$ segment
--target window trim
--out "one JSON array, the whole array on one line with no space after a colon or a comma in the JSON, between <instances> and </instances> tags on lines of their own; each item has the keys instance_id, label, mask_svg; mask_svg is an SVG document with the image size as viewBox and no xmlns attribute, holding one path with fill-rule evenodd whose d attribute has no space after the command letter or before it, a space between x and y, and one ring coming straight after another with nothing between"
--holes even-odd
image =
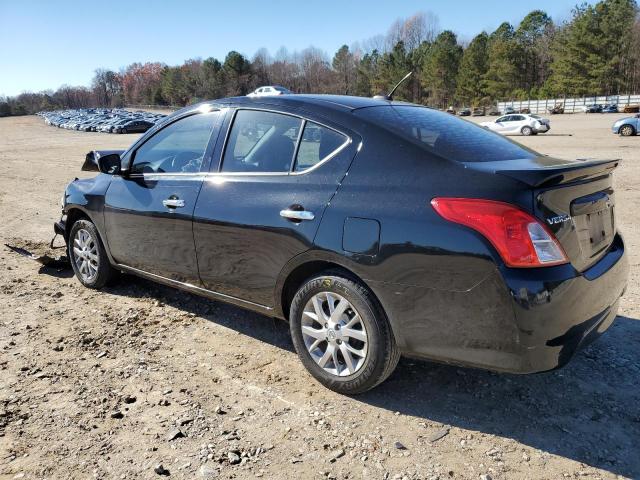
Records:
<instances>
[{"instance_id":1,"label":"window trim","mask_svg":"<svg viewBox=\"0 0 640 480\"><path fill-rule=\"evenodd\" d=\"M209 172L208 175L217 176L293 176L306 174L316 169L336 156L343 150L353 142L352 137L344 132L316 120L312 120L297 114L270 109L243 106L235 108L227 129L221 151L217 168L217 171ZM230 134L235 122L238 112L244 110L264 112L279 114L297 118L301 120L301 128L295 146L291 164L288 172L223 172L224 156L228 145ZM310 168L297 172L293 171L295 164L301 140L301 136L308 121L316 124L336 132L342 135L346 138L345 142L337 149Z\"/></svg>"},{"instance_id":2,"label":"window trim","mask_svg":"<svg viewBox=\"0 0 640 480\"><path fill-rule=\"evenodd\" d=\"M310 171L334 157L344 149L347 145L351 143L351 138L338 130L331 128L312 120L304 119L303 126L301 130L293 161L290 172L293 175L299 175ZM320 159L317 163L310 167L296 172L294 169L297 163L297 158L304 130L308 122L310 122L333 131L341 135L345 138L344 142L326 156Z\"/></svg>"},{"instance_id":3,"label":"window trim","mask_svg":"<svg viewBox=\"0 0 640 480\"><path fill-rule=\"evenodd\" d=\"M206 175L207 171L201 171L204 164L207 156L212 156L211 145L213 135L217 126L220 126L219 121L220 116L224 114L223 109L219 108L213 108L204 112L196 110L189 113L189 114L178 117L160 128L138 145L131 151L131 159L129 163L129 170L126 176L128 178L168 177L177 176L183 177L186 176L199 176ZM205 115L215 112L219 112L218 118L213 126L203 154L203 160L200 171L196 172L168 172L130 173L135 161L138 150L144 146L149 141L165 129L178 122L196 115Z\"/></svg>"}]
</instances>

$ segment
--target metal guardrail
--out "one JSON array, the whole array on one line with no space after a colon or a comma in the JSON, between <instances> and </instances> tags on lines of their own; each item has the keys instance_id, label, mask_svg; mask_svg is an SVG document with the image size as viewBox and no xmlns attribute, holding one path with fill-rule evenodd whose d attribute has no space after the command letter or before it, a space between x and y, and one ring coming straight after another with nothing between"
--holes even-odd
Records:
<instances>
[{"instance_id":1,"label":"metal guardrail","mask_svg":"<svg viewBox=\"0 0 640 480\"><path fill-rule=\"evenodd\" d=\"M506 107L511 106L517 111L526 108L530 109L531 113L548 113L549 109L558 104L564 104L564 113L580 113L584 111L582 107L592 104L617 104L621 112L624 105L633 104L640 104L640 94L628 94L624 95L594 96L588 96L577 98L559 98L539 100L507 101L501 102L497 102L497 107L502 113Z\"/></svg>"}]
</instances>

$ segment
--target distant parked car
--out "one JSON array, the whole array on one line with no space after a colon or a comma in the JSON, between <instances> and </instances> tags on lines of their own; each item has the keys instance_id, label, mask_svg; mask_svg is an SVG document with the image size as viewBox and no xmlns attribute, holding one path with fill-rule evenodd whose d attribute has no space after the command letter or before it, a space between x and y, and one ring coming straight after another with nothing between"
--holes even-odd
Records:
<instances>
[{"instance_id":1,"label":"distant parked car","mask_svg":"<svg viewBox=\"0 0 640 480\"><path fill-rule=\"evenodd\" d=\"M521 108L519 111L519 113L526 114L530 114L531 112L530 108L524 107L526 108Z\"/></svg>"},{"instance_id":2,"label":"distant parked car","mask_svg":"<svg viewBox=\"0 0 640 480\"><path fill-rule=\"evenodd\" d=\"M486 109L483 107L477 107L473 109L472 116L484 116L486 113Z\"/></svg>"},{"instance_id":3,"label":"distant parked car","mask_svg":"<svg viewBox=\"0 0 640 480\"><path fill-rule=\"evenodd\" d=\"M292 94L292 92L284 87L275 85L277 86L263 86L258 88L246 96L250 97L257 97L279 95L288 94Z\"/></svg>"},{"instance_id":4,"label":"distant parked car","mask_svg":"<svg viewBox=\"0 0 640 480\"><path fill-rule=\"evenodd\" d=\"M583 108L585 113L602 113L603 107L602 105L598 104L591 104L584 107Z\"/></svg>"},{"instance_id":5,"label":"distant parked car","mask_svg":"<svg viewBox=\"0 0 640 480\"><path fill-rule=\"evenodd\" d=\"M640 114L637 114L636 116L624 118L617 121L613 124L612 129L613 133L618 134L622 136L630 136L637 135L640 130Z\"/></svg>"},{"instance_id":6,"label":"distant parked car","mask_svg":"<svg viewBox=\"0 0 640 480\"><path fill-rule=\"evenodd\" d=\"M471 116L472 111L468 108L462 108L462 109L458 111L458 115L461 116Z\"/></svg>"},{"instance_id":7,"label":"distant parked car","mask_svg":"<svg viewBox=\"0 0 640 480\"><path fill-rule=\"evenodd\" d=\"M481 123L482 126L501 134L521 134L527 136L549 131L550 127L550 121L537 115L527 114L513 114L502 116L494 121Z\"/></svg>"},{"instance_id":8,"label":"distant parked car","mask_svg":"<svg viewBox=\"0 0 640 480\"><path fill-rule=\"evenodd\" d=\"M626 104L623 109L623 113L639 113L640 111L640 105L638 104Z\"/></svg>"},{"instance_id":9,"label":"distant parked car","mask_svg":"<svg viewBox=\"0 0 640 480\"><path fill-rule=\"evenodd\" d=\"M490 116L497 116L501 115L501 111L495 106L492 106L488 111L486 114Z\"/></svg>"},{"instance_id":10,"label":"distant parked car","mask_svg":"<svg viewBox=\"0 0 640 480\"><path fill-rule=\"evenodd\" d=\"M145 132L149 129L154 126L154 123L146 120L133 120L128 122L123 125L120 125L114 128L114 133L141 133Z\"/></svg>"},{"instance_id":11,"label":"distant parked car","mask_svg":"<svg viewBox=\"0 0 640 480\"><path fill-rule=\"evenodd\" d=\"M513 114L517 113L513 106L506 106L504 112L505 115L509 114Z\"/></svg>"},{"instance_id":12,"label":"distant parked car","mask_svg":"<svg viewBox=\"0 0 640 480\"><path fill-rule=\"evenodd\" d=\"M618 113L618 108L617 104L608 104L604 106L602 110L602 113Z\"/></svg>"},{"instance_id":13,"label":"distant parked car","mask_svg":"<svg viewBox=\"0 0 640 480\"><path fill-rule=\"evenodd\" d=\"M455 108L453 106L449 106L446 110L447 113L455 115L457 113Z\"/></svg>"},{"instance_id":14,"label":"distant parked car","mask_svg":"<svg viewBox=\"0 0 640 480\"><path fill-rule=\"evenodd\" d=\"M89 132L119 132L123 131L134 132L144 132L167 116L163 114L140 111L133 112L122 109L94 108L96 109L74 109L40 112L36 114L43 118L46 124L61 128ZM124 124L128 127L123 130Z\"/></svg>"}]
</instances>

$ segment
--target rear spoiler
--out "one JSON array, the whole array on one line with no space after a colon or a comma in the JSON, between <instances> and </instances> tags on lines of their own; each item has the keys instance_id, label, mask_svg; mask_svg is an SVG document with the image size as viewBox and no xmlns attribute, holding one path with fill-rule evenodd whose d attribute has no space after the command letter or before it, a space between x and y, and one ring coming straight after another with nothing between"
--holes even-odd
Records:
<instances>
[{"instance_id":1,"label":"rear spoiler","mask_svg":"<svg viewBox=\"0 0 640 480\"><path fill-rule=\"evenodd\" d=\"M113 154L123 155L121 154L125 152L125 150L101 150L95 151L96 150L86 153L85 160L81 168L82 171L99 171L98 163L98 159L105 156Z\"/></svg>"},{"instance_id":2,"label":"rear spoiler","mask_svg":"<svg viewBox=\"0 0 640 480\"><path fill-rule=\"evenodd\" d=\"M466 168L503 175L514 179L533 187L541 187L552 186L611 174L620 162L620 159L610 160L562 160L549 157L538 157L531 159L512 160L491 162L464 162Z\"/></svg>"}]
</instances>

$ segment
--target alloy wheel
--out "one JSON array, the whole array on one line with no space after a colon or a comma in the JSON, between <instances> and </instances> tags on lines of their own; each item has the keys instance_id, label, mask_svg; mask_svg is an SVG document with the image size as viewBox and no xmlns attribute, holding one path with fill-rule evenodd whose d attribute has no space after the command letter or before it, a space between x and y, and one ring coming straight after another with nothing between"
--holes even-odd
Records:
<instances>
[{"instance_id":1,"label":"alloy wheel","mask_svg":"<svg viewBox=\"0 0 640 480\"><path fill-rule=\"evenodd\" d=\"M631 136L633 133L633 127L632 127L628 125L622 127L620 133L624 136Z\"/></svg>"},{"instance_id":2,"label":"alloy wheel","mask_svg":"<svg viewBox=\"0 0 640 480\"><path fill-rule=\"evenodd\" d=\"M340 295L332 292L321 292L316 294L308 301L303 310L301 323L302 335L307 350L313 360L327 373L338 376L346 376L354 374L364 365L368 351L368 340L366 328L359 314L350 302Z\"/></svg>"},{"instance_id":3,"label":"alloy wheel","mask_svg":"<svg viewBox=\"0 0 640 480\"><path fill-rule=\"evenodd\" d=\"M84 229L79 229L76 233L73 240L73 255L75 264L80 275L85 282L90 282L94 280L98 272L98 254L96 242L88 231Z\"/></svg>"}]
</instances>

